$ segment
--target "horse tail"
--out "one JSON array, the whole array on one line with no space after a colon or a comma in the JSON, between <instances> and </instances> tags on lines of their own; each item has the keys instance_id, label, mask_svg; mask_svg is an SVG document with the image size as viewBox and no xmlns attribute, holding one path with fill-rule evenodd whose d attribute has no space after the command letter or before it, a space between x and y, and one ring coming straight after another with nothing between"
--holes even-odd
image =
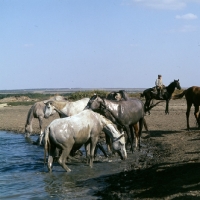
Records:
<instances>
[{"instance_id":1,"label":"horse tail","mask_svg":"<svg viewBox=\"0 0 200 200\"><path fill-rule=\"evenodd\" d=\"M49 133L50 127L49 126L45 129L44 136L44 164L46 163L46 159L47 151L49 155L50 147Z\"/></svg>"},{"instance_id":2,"label":"horse tail","mask_svg":"<svg viewBox=\"0 0 200 200\"><path fill-rule=\"evenodd\" d=\"M27 116L25 127L25 132L32 132L32 127L30 127L30 130L27 130L27 126L30 125L31 125L33 117L34 106L36 105L33 105L29 110Z\"/></svg>"},{"instance_id":3,"label":"horse tail","mask_svg":"<svg viewBox=\"0 0 200 200\"><path fill-rule=\"evenodd\" d=\"M172 96L173 101L174 100L182 98L185 94L187 90L184 90L182 93L175 95Z\"/></svg>"}]
</instances>

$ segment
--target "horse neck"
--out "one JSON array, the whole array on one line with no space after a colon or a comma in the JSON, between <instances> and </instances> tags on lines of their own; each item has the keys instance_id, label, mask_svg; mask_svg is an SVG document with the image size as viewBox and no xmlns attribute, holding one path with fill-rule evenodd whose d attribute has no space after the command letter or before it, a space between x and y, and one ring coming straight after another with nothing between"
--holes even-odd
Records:
<instances>
[{"instance_id":1,"label":"horse neck","mask_svg":"<svg viewBox=\"0 0 200 200\"><path fill-rule=\"evenodd\" d=\"M62 111L62 110L67 104L67 102L58 101L54 101L52 105L54 106L57 111Z\"/></svg>"},{"instance_id":2,"label":"horse neck","mask_svg":"<svg viewBox=\"0 0 200 200\"><path fill-rule=\"evenodd\" d=\"M104 109L108 112L108 116L107 116L105 111L102 113L107 117L115 124L118 126L123 127L124 127L124 126L120 119L118 115L118 108L120 105L120 101L117 101L113 102L105 99L104 101L104 105L106 108Z\"/></svg>"},{"instance_id":3,"label":"horse neck","mask_svg":"<svg viewBox=\"0 0 200 200\"><path fill-rule=\"evenodd\" d=\"M104 107L105 105L106 109L112 113L112 116L113 114L115 118L117 114L117 109L113 109L117 107L118 107L119 102L117 101L118 102L114 102L111 100L104 99L103 101L104 103Z\"/></svg>"},{"instance_id":4,"label":"horse neck","mask_svg":"<svg viewBox=\"0 0 200 200\"><path fill-rule=\"evenodd\" d=\"M167 92L171 94L173 93L175 89L175 85L173 81L172 83L170 83L167 87Z\"/></svg>"},{"instance_id":5,"label":"horse neck","mask_svg":"<svg viewBox=\"0 0 200 200\"><path fill-rule=\"evenodd\" d=\"M120 134L111 122L110 120L107 120L106 125L104 122L103 129L108 136L109 134L109 137L113 140L119 137L120 135Z\"/></svg>"}]
</instances>

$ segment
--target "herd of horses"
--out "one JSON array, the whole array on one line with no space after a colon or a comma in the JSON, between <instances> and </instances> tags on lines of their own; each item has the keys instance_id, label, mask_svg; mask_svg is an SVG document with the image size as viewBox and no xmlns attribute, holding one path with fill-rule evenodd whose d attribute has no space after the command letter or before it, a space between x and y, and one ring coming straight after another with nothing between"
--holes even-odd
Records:
<instances>
[{"instance_id":1,"label":"herd of horses","mask_svg":"<svg viewBox=\"0 0 200 200\"><path fill-rule=\"evenodd\" d=\"M129 97L127 93L123 90L118 91L114 91L108 94L106 98L101 97L95 94L90 98L85 98L77 101L71 102L61 96L56 96L48 100L37 102L31 107L28 113L25 128L25 133L28 138L32 132L32 122L34 118L38 118L40 129L40 135L38 139L38 144L43 144L45 151L44 159L46 162L46 155L48 152L48 170L52 171L53 160L58 156L58 162L66 171L70 171L66 164L66 158L83 145L85 146L87 162L92 168L95 155L95 148L100 148L106 157L105 149L98 142L98 137L101 131L105 132L106 142L111 150L118 153L122 159L127 159L126 146L129 142L132 152L134 151L133 144L135 137L135 149L140 149L140 141L143 125L148 133L148 127L145 118L146 113L150 114L151 109L162 101L153 102L153 100L161 100L152 92L154 88L148 88L141 93L141 97L145 97L145 104L141 99L137 98ZM194 86L182 91L182 93L174 95L175 89L181 89L179 80L175 80L163 89L163 99L166 103L165 113L169 115L169 103L170 99L181 99L184 95L187 103L186 119L187 121L187 130L190 130L189 121L190 109L193 104L195 108L194 114L198 125L200 128L200 115L198 115L200 103L200 87ZM57 112L61 118L52 121L44 130L43 123L43 118L47 118ZM125 143L125 136L127 137L127 141Z\"/></svg>"}]
</instances>

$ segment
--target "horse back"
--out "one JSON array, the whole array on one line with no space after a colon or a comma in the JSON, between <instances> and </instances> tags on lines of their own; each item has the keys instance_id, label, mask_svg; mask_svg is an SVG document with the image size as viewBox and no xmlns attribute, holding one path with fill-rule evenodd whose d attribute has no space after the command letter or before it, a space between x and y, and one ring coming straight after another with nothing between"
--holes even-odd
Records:
<instances>
[{"instance_id":1,"label":"horse back","mask_svg":"<svg viewBox=\"0 0 200 200\"><path fill-rule=\"evenodd\" d=\"M32 111L33 109L33 114L34 118L44 117L44 111L45 105L43 101L39 101L41 102L36 102L33 106Z\"/></svg>"},{"instance_id":2,"label":"horse back","mask_svg":"<svg viewBox=\"0 0 200 200\"><path fill-rule=\"evenodd\" d=\"M188 103L190 103L196 105L200 105L200 87L196 86L191 86L193 87L188 88L185 93L185 97Z\"/></svg>"}]
</instances>

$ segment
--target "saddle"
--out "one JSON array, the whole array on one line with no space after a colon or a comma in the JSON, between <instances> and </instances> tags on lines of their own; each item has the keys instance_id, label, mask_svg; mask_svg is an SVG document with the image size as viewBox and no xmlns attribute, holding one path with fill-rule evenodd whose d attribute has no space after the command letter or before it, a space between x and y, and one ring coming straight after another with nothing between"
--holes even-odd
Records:
<instances>
[{"instance_id":1,"label":"saddle","mask_svg":"<svg viewBox=\"0 0 200 200\"><path fill-rule=\"evenodd\" d=\"M166 92L166 86L164 84L162 88L163 93ZM151 92L157 92L157 89L155 85L153 88L152 86L152 90L154 90Z\"/></svg>"}]
</instances>

